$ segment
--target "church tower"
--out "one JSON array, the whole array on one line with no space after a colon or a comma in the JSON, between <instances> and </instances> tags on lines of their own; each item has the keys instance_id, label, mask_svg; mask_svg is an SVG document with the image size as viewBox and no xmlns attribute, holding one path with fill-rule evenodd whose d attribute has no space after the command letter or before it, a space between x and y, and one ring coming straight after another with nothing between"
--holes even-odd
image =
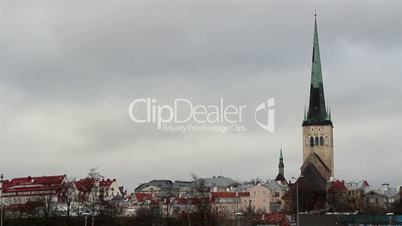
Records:
<instances>
[{"instance_id":1,"label":"church tower","mask_svg":"<svg viewBox=\"0 0 402 226\"><path fill-rule=\"evenodd\" d=\"M311 80L310 89L309 106L307 112L305 111L302 127L303 143L303 161L302 172L307 163L313 163L322 176L326 179L329 180L331 176L334 176L334 164L333 141L333 126L329 109L326 109L320 56L318 36L316 14L315 17L313 47L312 59Z\"/></svg>"}]
</instances>

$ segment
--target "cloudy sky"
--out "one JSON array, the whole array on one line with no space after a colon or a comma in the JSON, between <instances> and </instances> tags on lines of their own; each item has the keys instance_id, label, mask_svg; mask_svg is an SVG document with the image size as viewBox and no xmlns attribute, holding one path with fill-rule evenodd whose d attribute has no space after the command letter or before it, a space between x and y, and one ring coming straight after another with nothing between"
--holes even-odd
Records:
<instances>
[{"instance_id":1,"label":"cloudy sky","mask_svg":"<svg viewBox=\"0 0 402 226\"><path fill-rule=\"evenodd\" d=\"M220 174L240 180L258 177L266 179L276 177L279 149L283 145L286 177L297 176L302 162L302 147L301 128L304 106L308 104L313 32L313 11L317 8L321 54L326 100L331 109L334 126L335 176L344 179L367 179L375 186L383 182L390 182L393 187L402 183L402 66L402 4L398 2L284 2L184 2L121 2L64 1L59 3L39 2L0 2L0 170L8 177L65 174L75 177L84 177L88 169L95 166L107 177L116 178L132 191L139 183L154 179L190 179L191 172L206 177ZM250 129L243 133L171 133L157 130L153 124L136 124L130 120L127 109L132 100L141 97L154 97L161 103L170 103L176 98L186 98L197 104L217 104L221 97L229 104L253 106L271 97L275 97L276 131L271 133L252 125L252 117L244 122Z\"/></svg>"}]
</instances>

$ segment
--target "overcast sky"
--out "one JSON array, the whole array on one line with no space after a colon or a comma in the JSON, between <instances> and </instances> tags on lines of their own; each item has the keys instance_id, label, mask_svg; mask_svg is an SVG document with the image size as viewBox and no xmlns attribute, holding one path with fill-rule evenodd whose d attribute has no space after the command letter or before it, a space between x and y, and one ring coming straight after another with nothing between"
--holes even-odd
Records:
<instances>
[{"instance_id":1,"label":"overcast sky","mask_svg":"<svg viewBox=\"0 0 402 226\"><path fill-rule=\"evenodd\" d=\"M257 177L267 179L276 177L279 151L282 144L285 160L285 176L289 178L299 175L302 158L301 126L304 108L308 103L313 33L314 11L317 8L322 67L326 100L331 109L334 131L335 177L342 179L366 179L375 186L388 181L393 187L402 184L402 4L398 2L343 2L337 3L299 2L183 2L73 2L52 3L46 2L0 2L0 170L8 178L32 175L66 174L77 178L84 177L89 168L97 166L104 176L114 178L132 190L140 183L155 179L190 179L191 172L206 177L221 174L241 181ZM217 104L221 96L229 104L253 106L271 97L275 97L276 130L273 134L251 125L249 131L242 133L170 133L157 130L153 124L134 124L126 111L132 99L150 96L162 103L170 103L176 98L186 98L197 104Z\"/></svg>"}]
</instances>

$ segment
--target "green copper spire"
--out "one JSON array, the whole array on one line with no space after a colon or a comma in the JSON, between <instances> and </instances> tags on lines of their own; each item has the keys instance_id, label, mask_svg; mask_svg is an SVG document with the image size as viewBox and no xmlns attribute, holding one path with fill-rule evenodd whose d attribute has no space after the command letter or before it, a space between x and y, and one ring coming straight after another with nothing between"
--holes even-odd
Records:
<instances>
[{"instance_id":1,"label":"green copper spire","mask_svg":"<svg viewBox=\"0 0 402 226\"><path fill-rule=\"evenodd\" d=\"M320 56L319 43L318 37L318 33L316 16L315 14L314 36L313 41L313 50L312 61L311 80L311 85L315 88L319 88L321 82L322 83L323 82L322 77L322 73Z\"/></svg>"},{"instance_id":2,"label":"green copper spire","mask_svg":"<svg viewBox=\"0 0 402 226\"><path fill-rule=\"evenodd\" d=\"M316 14L315 13L314 24L313 49L312 58L311 81L310 87L310 91L309 106L307 111L307 115L303 121L303 125L333 125L329 118L327 112L328 112L325 105L324 89L323 82L321 64L319 45L318 34L318 30Z\"/></svg>"}]
</instances>

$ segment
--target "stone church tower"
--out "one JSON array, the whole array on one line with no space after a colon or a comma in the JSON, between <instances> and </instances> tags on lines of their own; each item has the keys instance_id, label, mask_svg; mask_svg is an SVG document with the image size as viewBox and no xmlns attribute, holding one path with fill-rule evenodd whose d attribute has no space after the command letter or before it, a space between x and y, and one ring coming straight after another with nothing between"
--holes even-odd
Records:
<instances>
[{"instance_id":1,"label":"stone church tower","mask_svg":"<svg viewBox=\"0 0 402 226\"><path fill-rule=\"evenodd\" d=\"M303 144L303 165L301 168L302 172L309 164L313 164L320 173L323 178L329 180L331 176L334 176L334 164L333 141L333 126L329 109L326 108L325 101L324 90L321 66L319 46L317 26L317 20L315 19L312 63L311 78L309 104L308 110L305 114L302 126Z\"/></svg>"}]
</instances>

